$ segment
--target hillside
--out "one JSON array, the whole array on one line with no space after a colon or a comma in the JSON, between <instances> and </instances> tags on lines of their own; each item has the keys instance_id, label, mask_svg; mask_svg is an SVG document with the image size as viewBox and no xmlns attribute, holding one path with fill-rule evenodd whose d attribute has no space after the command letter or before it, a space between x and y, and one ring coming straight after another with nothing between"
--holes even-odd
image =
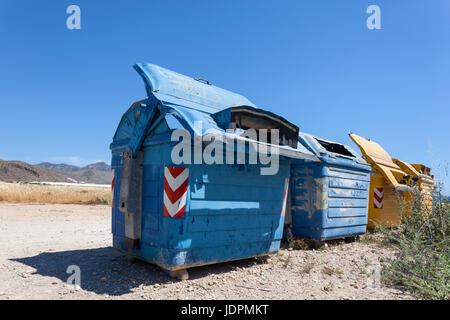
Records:
<instances>
[{"instance_id":1,"label":"hillside","mask_svg":"<svg viewBox=\"0 0 450 320\"><path fill-rule=\"evenodd\" d=\"M109 165L103 162L100 162L81 167L65 164L54 164L46 162L35 165L31 165L21 161L8 161L0 160L0 181L15 182L31 182L35 181L58 182L74 182L83 183L106 184L110 184L112 180L112 173Z\"/></svg>"},{"instance_id":2,"label":"hillside","mask_svg":"<svg viewBox=\"0 0 450 320\"><path fill-rule=\"evenodd\" d=\"M47 162L45 162L35 165L37 166L48 170L61 172L68 173L74 172L80 170L80 168L76 166L65 164L55 164Z\"/></svg>"},{"instance_id":3,"label":"hillside","mask_svg":"<svg viewBox=\"0 0 450 320\"><path fill-rule=\"evenodd\" d=\"M110 166L104 162L100 162L88 165L84 167L80 167L71 165L63 164L54 164L45 162L35 165L37 166L66 176L77 181L77 182L82 183L110 184L112 180L112 175Z\"/></svg>"},{"instance_id":4,"label":"hillside","mask_svg":"<svg viewBox=\"0 0 450 320\"><path fill-rule=\"evenodd\" d=\"M41 181L64 182L70 182L65 175L49 170L28 164L24 162L18 161L8 161L0 160L0 181L13 182L26 182Z\"/></svg>"}]
</instances>

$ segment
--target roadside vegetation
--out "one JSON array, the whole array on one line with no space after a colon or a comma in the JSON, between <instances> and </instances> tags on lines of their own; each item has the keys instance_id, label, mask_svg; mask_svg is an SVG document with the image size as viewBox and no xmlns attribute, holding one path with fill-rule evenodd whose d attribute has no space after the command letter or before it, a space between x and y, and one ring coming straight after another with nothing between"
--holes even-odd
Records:
<instances>
[{"instance_id":1,"label":"roadside vegetation","mask_svg":"<svg viewBox=\"0 0 450 320\"><path fill-rule=\"evenodd\" d=\"M432 207L419 192L415 192L411 201L407 202L401 201L402 224L397 228L390 229L378 225L376 230L383 234L387 243L398 250L396 257L385 262L381 275L381 279L384 284L394 286L410 293L418 298L425 299L450 299L450 283L449 227L450 207L448 198L442 195L441 186L436 186Z\"/></svg>"},{"instance_id":2,"label":"roadside vegetation","mask_svg":"<svg viewBox=\"0 0 450 320\"><path fill-rule=\"evenodd\" d=\"M75 186L57 186L22 183L4 183L0 182L0 201L20 203L38 203L61 204L111 204L112 196L110 188L85 187Z\"/></svg>"}]
</instances>

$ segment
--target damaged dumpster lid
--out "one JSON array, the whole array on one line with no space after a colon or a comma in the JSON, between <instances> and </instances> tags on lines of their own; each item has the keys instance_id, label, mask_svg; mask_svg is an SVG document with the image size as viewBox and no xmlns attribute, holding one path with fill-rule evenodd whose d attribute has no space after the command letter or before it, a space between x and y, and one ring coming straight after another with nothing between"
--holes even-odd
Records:
<instances>
[{"instance_id":1,"label":"damaged dumpster lid","mask_svg":"<svg viewBox=\"0 0 450 320\"><path fill-rule=\"evenodd\" d=\"M186 76L149 63L138 63L133 66L144 80L148 98L148 102L134 104L134 109L128 112L133 113L137 112L141 114L139 122L147 121L145 124L134 123L130 141L128 145L135 156L143 142L143 138L154 122L169 115L177 119L183 127L191 133L193 140L209 134L222 135L224 142L234 138L248 140L242 132L231 134L227 132L228 128L223 126L223 119L236 117L249 119L252 115L270 128L276 123L285 134L285 140L290 142L290 135L299 131L297 127L278 115L258 108L244 96L234 93L212 85L207 81ZM282 145L275 145L276 152L283 156L291 158L304 159L320 162L318 158L308 150L302 148L296 143L286 143ZM121 143L113 143L111 147L123 144L127 138L117 133L123 131L118 128L116 132L115 139L121 137ZM153 106L157 103L159 112L149 111L147 105ZM272 145L260 141L251 140L259 145L263 144ZM145 113L138 110L147 111L148 117L141 117ZM132 124L133 116L127 116Z\"/></svg>"},{"instance_id":2,"label":"damaged dumpster lid","mask_svg":"<svg viewBox=\"0 0 450 320\"><path fill-rule=\"evenodd\" d=\"M280 145L286 145L296 149L298 146L297 136L298 137L299 128L284 118L272 112L248 106L238 106L236 107L231 107L218 112L212 115L213 118L219 127L226 130L239 130L243 131L251 129L257 130L262 129L266 129L269 134L272 129L279 129L279 134ZM265 138L269 143L269 135Z\"/></svg>"},{"instance_id":3,"label":"damaged dumpster lid","mask_svg":"<svg viewBox=\"0 0 450 320\"><path fill-rule=\"evenodd\" d=\"M195 140L210 134L222 136L222 140L226 142L233 139L248 140L257 145L271 145L274 151L289 158L305 159L320 162L314 154L296 142L292 143L291 136L298 132L298 128L283 118L273 113L258 108L244 96L216 87L199 79L194 79L160 67L152 64L144 63L139 63L133 66L144 80L148 98L134 103L125 113L117 129L110 147L112 149L125 149L131 151L134 158L145 140L160 121L169 118L175 118L184 129L190 132L191 138ZM267 128L267 129L278 128L283 133L281 145L273 145L257 140L248 139L245 134L246 125L250 124L260 126L254 129ZM236 118L246 121L239 132L230 133L227 126L233 122L236 127Z\"/></svg>"},{"instance_id":4,"label":"damaged dumpster lid","mask_svg":"<svg viewBox=\"0 0 450 320\"><path fill-rule=\"evenodd\" d=\"M428 183L434 184L433 179L433 177L429 174L430 170L431 169L423 165L414 165L398 159L393 159L393 162L397 164L402 170L413 177L420 178L427 180Z\"/></svg>"},{"instance_id":5,"label":"damaged dumpster lid","mask_svg":"<svg viewBox=\"0 0 450 320\"><path fill-rule=\"evenodd\" d=\"M352 133L348 135L351 136L350 137L360 149L363 155L363 158L373 166L373 168L378 170L384 177L396 190L405 191L410 190L410 187L406 184L402 181L409 178L407 173L401 169L398 165L394 163L392 159L389 155L378 143Z\"/></svg>"},{"instance_id":6,"label":"damaged dumpster lid","mask_svg":"<svg viewBox=\"0 0 450 320\"><path fill-rule=\"evenodd\" d=\"M358 162L365 165L367 167L368 165L366 161L354 150L350 147L341 143L331 141L321 138L312 135L304 132L300 132L298 136L299 142L306 146L310 150L319 156L329 156L333 158L344 158Z\"/></svg>"},{"instance_id":7,"label":"damaged dumpster lid","mask_svg":"<svg viewBox=\"0 0 450 320\"><path fill-rule=\"evenodd\" d=\"M264 146L271 146L271 151L283 156L290 158L309 160L319 162L321 161L310 151L297 142L291 144L291 138L292 132L298 132L298 128L282 118L262 109L248 106L243 106L228 108L213 114L197 111L189 101L183 106L165 102L162 102L161 111L161 116L165 117L169 115L177 119L184 129L190 132L192 139L203 139L203 137L212 136L226 143L237 141L244 141L252 142L253 146ZM251 130L247 129L269 129L279 129L280 133L280 143L275 145L271 143L271 139L260 140L260 135L256 133L256 139L252 138ZM252 119L246 118L250 114L255 117ZM236 120L241 123L236 125Z\"/></svg>"},{"instance_id":8,"label":"damaged dumpster lid","mask_svg":"<svg viewBox=\"0 0 450 320\"><path fill-rule=\"evenodd\" d=\"M199 111L213 113L230 107L244 105L256 107L253 103L243 96L212 85L209 81L199 78L192 78L161 67L150 63L136 63L134 66L135 70L140 74L144 81L148 97L155 97L159 100L182 105L184 104L182 100L191 102L196 104L195 108Z\"/></svg>"}]
</instances>

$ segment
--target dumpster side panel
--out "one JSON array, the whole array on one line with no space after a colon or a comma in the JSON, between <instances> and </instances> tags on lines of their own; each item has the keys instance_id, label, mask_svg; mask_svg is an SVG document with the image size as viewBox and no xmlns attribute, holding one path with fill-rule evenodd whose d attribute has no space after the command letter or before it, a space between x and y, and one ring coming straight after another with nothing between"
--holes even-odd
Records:
<instances>
[{"instance_id":1,"label":"dumpster side panel","mask_svg":"<svg viewBox=\"0 0 450 320\"><path fill-rule=\"evenodd\" d=\"M317 164L308 164L302 161L293 161L291 168L291 203L292 225L292 232L294 236L303 237L310 237L315 238L320 237L322 221L322 211L317 212L316 206L313 201L316 197L316 188L314 178L314 173L317 168Z\"/></svg>"},{"instance_id":2,"label":"dumpster side panel","mask_svg":"<svg viewBox=\"0 0 450 320\"><path fill-rule=\"evenodd\" d=\"M188 264L197 264L203 261L226 261L273 252L279 249L284 219L281 215L283 196L283 188L285 180L288 176L289 165L286 161L280 163L280 170L276 176L260 176L260 166L241 166L237 165L223 166L197 166L191 168L189 213L186 221L186 231L191 241L187 259Z\"/></svg>"},{"instance_id":3,"label":"dumpster side panel","mask_svg":"<svg viewBox=\"0 0 450 320\"><path fill-rule=\"evenodd\" d=\"M327 215L324 219L324 227L323 238L328 239L365 233L368 219L368 195L370 184L369 167L364 171L354 169L350 167L344 167L352 162L342 160L342 166L327 166L325 172L328 183L328 210Z\"/></svg>"},{"instance_id":4,"label":"dumpster side panel","mask_svg":"<svg viewBox=\"0 0 450 320\"><path fill-rule=\"evenodd\" d=\"M387 227L398 226L401 221L401 213L397 196L394 191L391 184L376 170L371 177L369 196L369 204L368 229L375 229L377 222ZM380 197L381 193L383 197Z\"/></svg>"},{"instance_id":5,"label":"dumpster side panel","mask_svg":"<svg viewBox=\"0 0 450 320\"><path fill-rule=\"evenodd\" d=\"M333 165L324 161L322 165L299 161L294 162L291 169L292 188L291 205L293 232L294 236L323 240L365 233L368 213L368 198L370 175L368 166L364 169L352 167L352 161L344 160L340 163L333 160Z\"/></svg>"},{"instance_id":6,"label":"dumpster side panel","mask_svg":"<svg viewBox=\"0 0 450 320\"><path fill-rule=\"evenodd\" d=\"M119 206L119 195L120 191L122 171L121 158L119 153L113 153L111 164L112 169L114 170L114 177L115 183L114 188L112 210L112 233L115 235L119 235L123 237L125 233L125 222L124 215L118 210Z\"/></svg>"},{"instance_id":7,"label":"dumpster side panel","mask_svg":"<svg viewBox=\"0 0 450 320\"><path fill-rule=\"evenodd\" d=\"M171 148L170 144L158 144L144 149L143 171L144 175L142 225L142 240L139 248L126 252L167 269L177 269L250 257L275 252L279 249L283 228L284 218L281 214L283 203L283 189L289 174L289 161L280 159L280 167L277 175L269 176L261 176L259 165L181 165L189 168L189 175L185 215L182 219L163 216L164 167L173 165L170 158ZM120 245L120 235L116 235L115 240Z\"/></svg>"}]
</instances>

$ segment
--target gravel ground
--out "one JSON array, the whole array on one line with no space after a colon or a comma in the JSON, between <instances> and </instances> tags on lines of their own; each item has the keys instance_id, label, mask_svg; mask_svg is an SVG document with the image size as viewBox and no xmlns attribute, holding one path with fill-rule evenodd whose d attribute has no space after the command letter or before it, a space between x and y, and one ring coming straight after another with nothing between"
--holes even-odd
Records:
<instances>
[{"instance_id":1,"label":"gravel ground","mask_svg":"<svg viewBox=\"0 0 450 320\"><path fill-rule=\"evenodd\" d=\"M380 244L374 235L363 236L360 241L349 243L342 241L329 242L326 248L319 250L292 250L285 245L278 253L266 259L249 259L189 269L190 278L186 281L174 280L153 265L141 261L131 262L111 247L110 206L30 204L0 203L0 242L2 246L0 253L0 300L11 299L412 299L400 291L378 285L369 274L380 266L379 258L393 257L394 251ZM69 265L79 265L81 272L81 289L69 286L65 283L70 275L66 271Z\"/></svg>"}]
</instances>

